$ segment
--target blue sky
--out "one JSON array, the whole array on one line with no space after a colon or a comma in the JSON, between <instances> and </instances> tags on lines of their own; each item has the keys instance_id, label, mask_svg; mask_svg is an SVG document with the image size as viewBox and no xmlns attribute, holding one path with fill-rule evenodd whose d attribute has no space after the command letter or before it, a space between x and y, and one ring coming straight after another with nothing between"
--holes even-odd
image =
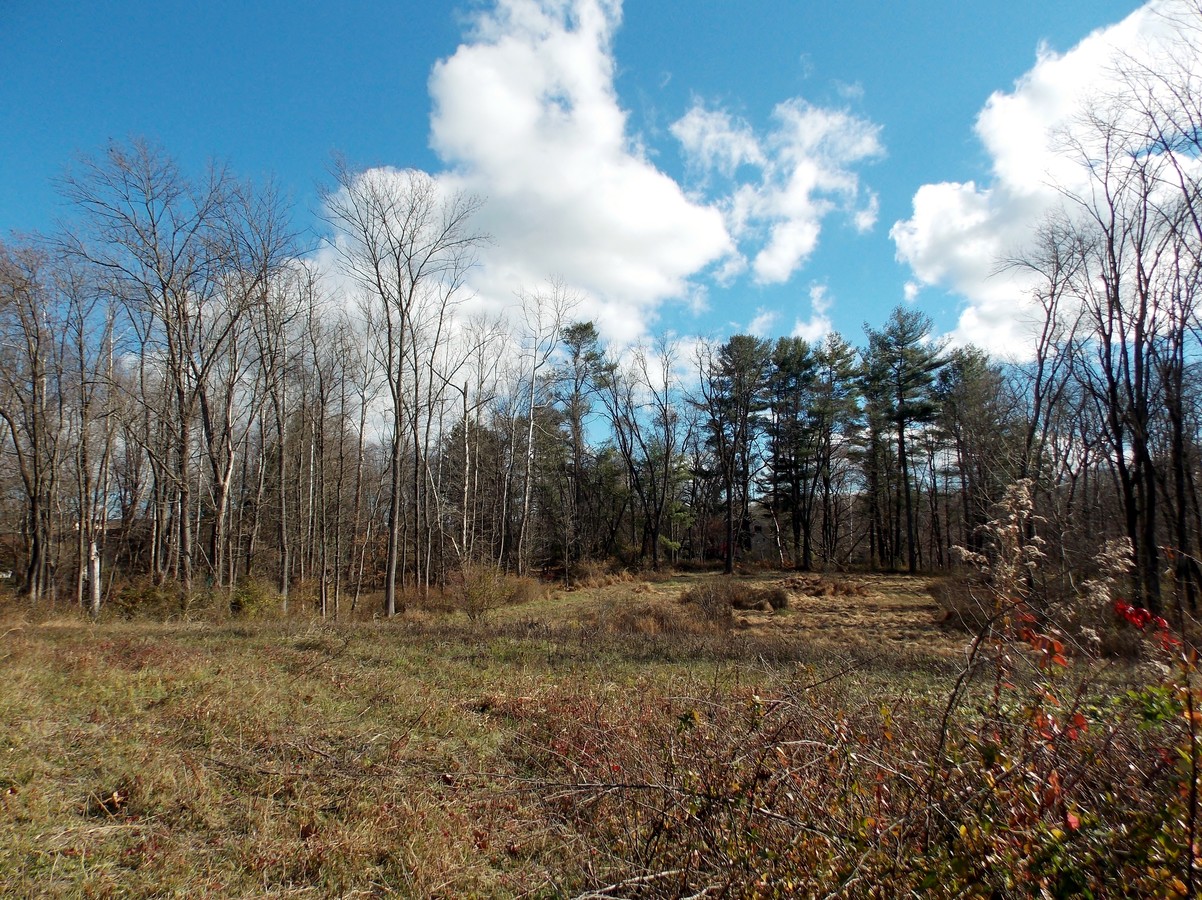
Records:
<instances>
[{"instance_id":1,"label":"blue sky","mask_svg":"<svg viewBox=\"0 0 1202 900\"><path fill-rule=\"evenodd\" d=\"M0 17L0 235L50 228L61 213L52 182L79 153L99 153L110 139L149 136L193 170L216 157L251 179L272 176L297 202L297 218L315 246L323 235L315 212L333 151L359 166L418 167L486 199L482 224L495 238L474 281L484 304L499 308L530 282L560 275L586 299L580 310L621 341L660 331L721 335L743 330L814 337L833 327L858 343L863 323L880 324L896 303L911 302L934 317L939 331L1006 350L1013 304L991 273L992 254L1012 248L1034 208L1030 186L1046 181L1047 159L1028 157L1098 75L1102 46L1122 48L1159 28L1153 12L1129 0L1015 0L1007 4L677 0L475 0L463 3L269 2L49 3L3 0Z\"/></svg>"}]
</instances>

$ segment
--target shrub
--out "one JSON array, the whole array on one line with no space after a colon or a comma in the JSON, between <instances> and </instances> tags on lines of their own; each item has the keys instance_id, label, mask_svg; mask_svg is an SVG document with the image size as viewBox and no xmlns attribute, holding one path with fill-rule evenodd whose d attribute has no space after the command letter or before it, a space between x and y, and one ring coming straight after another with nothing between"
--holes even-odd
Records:
<instances>
[{"instance_id":1,"label":"shrub","mask_svg":"<svg viewBox=\"0 0 1202 900\"><path fill-rule=\"evenodd\" d=\"M456 600L456 604L474 623L482 620L489 611L505 606L527 603L540 597L544 589L533 579L509 575L494 565L479 563L468 563L461 568L453 582L452 593Z\"/></svg>"},{"instance_id":2,"label":"shrub","mask_svg":"<svg viewBox=\"0 0 1202 900\"><path fill-rule=\"evenodd\" d=\"M506 574L504 582L505 587L503 592L505 599L504 605L519 605L535 601L542 598L546 592L546 588L535 579L527 577L520 577Z\"/></svg>"},{"instance_id":3,"label":"shrub","mask_svg":"<svg viewBox=\"0 0 1202 900\"><path fill-rule=\"evenodd\" d=\"M282 608L282 598L272 585L260 579L248 578L238 583L230 598L229 607L231 615L237 618L253 619L268 618L279 614Z\"/></svg>"},{"instance_id":4,"label":"shrub","mask_svg":"<svg viewBox=\"0 0 1202 900\"><path fill-rule=\"evenodd\" d=\"M11 579L0 581L0 619L6 618L12 615L20 616L27 612L28 606L17 594L14 583Z\"/></svg>"},{"instance_id":5,"label":"shrub","mask_svg":"<svg viewBox=\"0 0 1202 900\"><path fill-rule=\"evenodd\" d=\"M605 633L619 635L664 636L695 636L714 630L714 623L701 615L699 609L676 604L659 603L636 600L632 596L610 600L585 620L587 624Z\"/></svg>"},{"instance_id":6,"label":"shrub","mask_svg":"<svg viewBox=\"0 0 1202 900\"><path fill-rule=\"evenodd\" d=\"M981 528L984 552L971 552L959 546L952 549L967 566L962 572L932 584L930 592L944 612L945 621L973 633L989 628L1015 604L1021 603L1046 631L1054 631L1070 651L1080 655L1138 657L1142 646L1114 615L1117 588L1131 567L1131 545L1126 538L1108 541L1093 554L1089 577L1075 582L1058 577L1048 577L1041 538L1029 536L1038 517L1034 515L1030 482L1020 482L1012 486L994 509L993 519Z\"/></svg>"},{"instance_id":7,"label":"shrub","mask_svg":"<svg viewBox=\"0 0 1202 900\"><path fill-rule=\"evenodd\" d=\"M961 572L935 581L929 586L928 591L942 611L941 620L951 626L974 633L984 626L990 617L992 601L988 599L987 587L981 578L970 572Z\"/></svg>"},{"instance_id":8,"label":"shrub","mask_svg":"<svg viewBox=\"0 0 1202 900\"><path fill-rule=\"evenodd\" d=\"M179 616L184 612L184 603L177 588L168 584L158 585L149 577L143 576L116 583L101 611L102 616L109 616L127 620L138 619L150 619L160 621Z\"/></svg>"},{"instance_id":9,"label":"shrub","mask_svg":"<svg viewBox=\"0 0 1202 900\"><path fill-rule=\"evenodd\" d=\"M728 579L710 579L692 586L681 595L680 603L694 607L704 621L721 628L729 628L733 622L733 596L735 592L731 590L732 581Z\"/></svg>"},{"instance_id":10,"label":"shrub","mask_svg":"<svg viewBox=\"0 0 1202 900\"><path fill-rule=\"evenodd\" d=\"M1202 810L1202 689L1198 688L1197 649L1162 618L1117 599L1098 613L1109 587L1088 586L1061 613L1084 607L1140 648L1151 664L1117 681L1113 669L1067 653L1067 637L1050 611L1036 611L1027 594L1041 563L1037 547L1021 539L1026 508L1020 485L990 525L990 548L970 589L951 598L981 622L964 666L945 699L923 695L893 707L873 697L850 707L836 685L798 680L762 694L697 685L657 699L633 695L542 694L518 746L522 765L547 783L542 795L547 817L579 838L604 869L589 873L587 886L606 885L591 896L1110 896L1119 886L1124 896L1199 897L1202 875L1197 838ZM681 605L712 621L728 619L736 603L752 602L751 586L716 578L690 588Z\"/></svg>"}]
</instances>

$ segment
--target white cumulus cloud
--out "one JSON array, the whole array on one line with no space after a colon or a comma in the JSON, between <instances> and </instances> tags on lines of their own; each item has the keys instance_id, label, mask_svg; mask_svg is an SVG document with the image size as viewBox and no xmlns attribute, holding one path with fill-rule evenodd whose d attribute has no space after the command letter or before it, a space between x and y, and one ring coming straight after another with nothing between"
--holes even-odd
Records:
<instances>
[{"instance_id":1,"label":"white cumulus cloud","mask_svg":"<svg viewBox=\"0 0 1202 900\"><path fill-rule=\"evenodd\" d=\"M502 303L515 290L558 276L584 297L578 316L595 318L608 337L632 341L645 332L659 305L667 300L696 298L696 277L713 266L729 265L735 248L720 210L688 197L678 183L654 167L631 135L614 87L613 36L622 19L619 0L501 0L475 18L469 38L450 57L437 63L430 77L432 145L451 170L441 178L485 199L478 224L493 237L472 280L481 294Z\"/></svg>"},{"instance_id":2,"label":"white cumulus cloud","mask_svg":"<svg viewBox=\"0 0 1202 900\"><path fill-rule=\"evenodd\" d=\"M991 162L987 183L972 181L925 184L915 193L911 218L895 223L891 230L898 258L910 267L913 277L905 287L908 299L924 286L939 286L962 296L966 301L954 338L1008 354L1025 345L1030 317L1023 304L1025 286L1021 275L998 264L1021 253L1045 217L1063 200L1061 190L1074 191L1083 187L1087 176L1078 155L1066 148L1091 139L1081 113L1119 88L1119 64L1125 60L1148 59L1176 39L1179 27L1168 14L1192 0L1154 0L1114 25L1095 31L1064 54L1040 46L1034 66L1007 91L994 92L978 115L975 131Z\"/></svg>"}]
</instances>

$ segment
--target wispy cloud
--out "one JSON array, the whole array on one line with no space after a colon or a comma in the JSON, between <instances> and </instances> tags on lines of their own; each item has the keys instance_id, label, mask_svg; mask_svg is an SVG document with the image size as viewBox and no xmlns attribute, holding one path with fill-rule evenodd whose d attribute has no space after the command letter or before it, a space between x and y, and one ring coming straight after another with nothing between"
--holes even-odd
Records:
<instances>
[{"instance_id":1,"label":"wispy cloud","mask_svg":"<svg viewBox=\"0 0 1202 900\"><path fill-rule=\"evenodd\" d=\"M833 304L833 300L825 284L812 284L809 291L811 314L808 319L796 319L792 332L793 337L800 337L812 344L820 341L833 331L833 324L829 314Z\"/></svg>"},{"instance_id":2,"label":"wispy cloud","mask_svg":"<svg viewBox=\"0 0 1202 900\"><path fill-rule=\"evenodd\" d=\"M757 337L764 338L768 337L778 317L778 313L773 310L769 310L761 308L757 310L757 314L748 325L746 329L747 333Z\"/></svg>"},{"instance_id":3,"label":"wispy cloud","mask_svg":"<svg viewBox=\"0 0 1202 900\"><path fill-rule=\"evenodd\" d=\"M796 97L776 105L769 130L758 136L750 124L722 109L709 108L699 101L672 128L693 171L698 172L707 188L711 177L719 176L731 182L723 206L731 233L751 259L750 267L757 283L778 284L789 280L805 263L818 244L824 220L837 211L846 214L857 231L868 231L876 222L878 203L876 196L862 187L857 168L884 155L879 126L846 110L820 107Z\"/></svg>"}]
</instances>

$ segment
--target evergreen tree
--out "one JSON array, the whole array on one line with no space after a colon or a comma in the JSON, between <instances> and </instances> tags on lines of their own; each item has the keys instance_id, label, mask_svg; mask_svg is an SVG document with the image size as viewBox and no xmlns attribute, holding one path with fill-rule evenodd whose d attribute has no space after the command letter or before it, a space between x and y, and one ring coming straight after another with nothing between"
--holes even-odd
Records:
<instances>
[{"instance_id":1,"label":"evergreen tree","mask_svg":"<svg viewBox=\"0 0 1202 900\"><path fill-rule=\"evenodd\" d=\"M815 475L818 481L819 506L822 516L822 559L827 563L834 559L839 547L841 518L836 509L836 494L842 470L846 471L852 437L860 425L858 366L855 349L837 333L831 333L815 352L814 394L810 414L811 426L817 437L817 462Z\"/></svg>"},{"instance_id":2,"label":"evergreen tree","mask_svg":"<svg viewBox=\"0 0 1202 900\"><path fill-rule=\"evenodd\" d=\"M708 346L701 351L700 398L695 402L705 411L707 436L716 456L722 479L725 498L725 572L732 573L736 544L735 522L739 521L740 543L748 544L750 491L758 456L757 447L762 414L767 407L765 395L773 345L768 341L748 335L734 335L714 353Z\"/></svg>"},{"instance_id":3,"label":"evergreen tree","mask_svg":"<svg viewBox=\"0 0 1202 900\"><path fill-rule=\"evenodd\" d=\"M985 352L974 347L954 349L937 379L934 390L939 408L937 423L949 451L960 502L962 521L961 543L971 550L980 552L980 528L988 519L991 508L1002 498L1005 489L1017 476L1014 470L1019 458L1019 438L1014 429L1013 403L1008 402L1002 373Z\"/></svg>"},{"instance_id":4,"label":"evergreen tree","mask_svg":"<svg viewBox=\"0 0 1202 900\"><path fill-rule=\"evenodd\" d=\"M566 474L567 485L566 496L568 514L565 518L564 550L565 576L570 579L572 566L583 555L587 554L586 546L592 542L590 536L581 532L581 523L592 518L588 513L590 498L595 500L595 492L590 491L590 455L586 436L587 419L592 410L592 402L604 377L604 359L600 336L593 321L574 322L565 328L560 338L567 356L555 374L556 400L563 414L569 445Z\"/></svg>"},{"instance_id":5,"label":"evergreen tree","mask_svg":"<svg viewBox=\"0 0 1202 900\"><path fill-rule=\"evenodd\" d=\"M818 456L820 436L814 426L816 358L808 342L799 337L782 337L777 340L772 352L772 365L767 385L769 402L768 434L770 459L768 497L774 520L782 511L788 514L794 564L807 571L812 568L813 552L814 497L817 484Z\"/></svg>"},{"instance_id":6,"label":"evergreen tree","mask_svg":"<svg viewBox=\"0 0 1202 900\"><path fill-rule=\"evenodd\" d=\"M899 533L903 507L908 570L912 573L919 569L917 529L911 470L909 432L911 428L932 423L938 410L934 390L935 379L945 363L940 344L930 342L932 322L925 314L899 306L894 309L884 329L878 332L865 325L869 345L863 352L863 389L869 404L881 420L890 423L895 441L897 474L900 490L894 497L894 533Z\"/></svg>"}]
</instances>

